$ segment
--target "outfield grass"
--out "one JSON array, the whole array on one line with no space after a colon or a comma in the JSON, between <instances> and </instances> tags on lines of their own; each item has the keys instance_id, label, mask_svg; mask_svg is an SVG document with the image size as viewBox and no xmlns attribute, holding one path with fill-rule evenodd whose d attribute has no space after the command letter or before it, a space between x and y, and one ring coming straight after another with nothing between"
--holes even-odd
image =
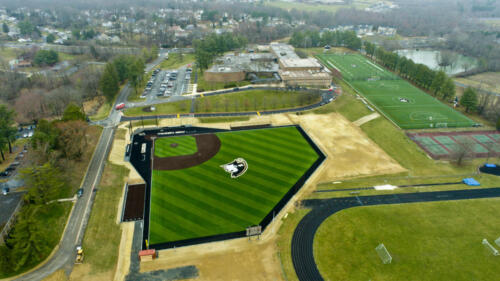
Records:
<instances>
[{"instance_id":1,"label":"outfield grass","mask_svg":"<svg viewBox=\"0 0 500 281\"><path fill-rule=\"evenodd\" d=\"M342 55L332 54L317 56L329 68L338 70L342 75L345 81L365 97L392 121L400 127L404 129L416 129L442 127L471 127L475 122L417 88L401 78L377 65L361 55L357 54Z\"/></svg>"},{"instance_id":2,"label":"outfield grass","mask_svg":"<svg viewBox=\"0 0 500 281\"><path fill-rule=\"evenodd\" d=\"M150 243L154 244L239 231L244 231L246 227L258 224L319 157L295 127L278 128L216 133L222 144L219 152L211 159L200 165L186 169L166 171L153 170L152 181L150 228ZM219 166L239 157L244 158L248 164L248 171L239 178L234 179Z\"/></svg>"},{"instance_id":3,"label":"outfield grass","mask_svg":"<svg viewBox=\"0 0 500 281\"><path fill-rule=\"evenodd\" d=\"M486 237L492 244L500 232L497 215L500 211L500 199L482 199L476 200L439 202L351 208L333 215L320 226L314 240L314 249L315 259L322 276L327 280L490 280L500 275L498 260L480 242ZM382 264L374 249L380 243L384 243L393 258L393 262L388 265Z\"/></svg>"},{"instance_id":4,"label":"outfield grass","mask_svg":"<svg viewBox=\"0 0 500 281\"><path fill-rule=\"evenodd\" d=\"M169 157L185 155L189 155L193 154L197 152L197 148L196 139L191 136L182 136L178 137L159 138L155 143L155 148L154 155L158 157ZM178 146L171 146L175 144Z\"/></svg>"}]
</instances>

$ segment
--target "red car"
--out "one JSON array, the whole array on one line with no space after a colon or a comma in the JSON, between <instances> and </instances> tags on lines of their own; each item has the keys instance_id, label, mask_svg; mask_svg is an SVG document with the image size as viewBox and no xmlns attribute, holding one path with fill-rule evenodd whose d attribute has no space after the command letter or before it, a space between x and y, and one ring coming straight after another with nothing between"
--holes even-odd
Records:
<instances>
[{"instance_id":1,"label":"red car","mask_svg":"<svg viewBox=\"0 0 500 281\"><path fill-rule=\"evenodd\" d=\"M125 103L119 103L121 104L117 104L115 108L116 110L120 110L124 108L125 108Z\"/></svg>"}]
</instances>

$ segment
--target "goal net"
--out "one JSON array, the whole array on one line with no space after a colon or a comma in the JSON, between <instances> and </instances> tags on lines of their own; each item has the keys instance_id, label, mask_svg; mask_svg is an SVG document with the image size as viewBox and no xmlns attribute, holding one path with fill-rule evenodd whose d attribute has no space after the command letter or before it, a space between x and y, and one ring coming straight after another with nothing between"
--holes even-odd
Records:
<instances>
[{"instance_id":1,"label":"goal net","mask_svg":"<svg viewBox=\"0 0 500 281\"><path fill-rule=\"evenodd\" d=\"M500 236L499 238L495 240L496 245L500 246Z\"/></svg>"},{"instance_id":2,"label":"goal net","mask_svg":"<svg viewBox=\"0 0 500 281\"><path fill-rule=\"evenodd\" d=\"M447 123L436 123L435 127L438 128L447 128L447 126L448 128Z\"/></svg>"},{"instance_id":3,"label":"goal net","mask_svg":"<svg viewBox=\"0 0 500 281\"><path fill-rule=\"evenodd\" d=\"M380 243L375 249L378 255L384 264L390 264L392 261L392 257L388 251L383 243Z\"/></svg>"}]
</instances>

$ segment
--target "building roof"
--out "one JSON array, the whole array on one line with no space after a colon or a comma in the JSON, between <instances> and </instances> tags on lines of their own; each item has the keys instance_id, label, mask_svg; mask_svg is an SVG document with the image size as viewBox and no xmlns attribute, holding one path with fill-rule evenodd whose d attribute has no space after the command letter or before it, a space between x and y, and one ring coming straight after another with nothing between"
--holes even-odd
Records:
<instances>
[{"instance_id":1,"label":"building roof","mask_svg":"<svg viewBox=\"0 0 500 281\"><path fill-rule=\"evenodd\" d=\"M300 58L288 58L286 59L281 59L280 61L285 68L308 68L306 67L313 68L321 68L321 66L316 60L309 58L302 59Z\"/></svg>"},{"instance_id":2,"label":"building roof","mask_svg":"<svg viewBox=\"0 0 500 281\"><path fill-rule=\"evenodd\" d=\"M299 57L295 52L293 47L291 45L282 43L271 43L270 47L273 53L280 59L298 59Z\"/></svg>"},{"instance_id":3,"label":"building roof","mask_svg":"<svg viewBox=\"0 0 500 281\"><path fill-rule=\"evenodd\" d=\"M293 79L331 79L331 77L328 73L321 71L313 71L309 70L305 71L285 71L281 70L280 69L279 74L284 80Z\"/></svg>"}]
</instances>

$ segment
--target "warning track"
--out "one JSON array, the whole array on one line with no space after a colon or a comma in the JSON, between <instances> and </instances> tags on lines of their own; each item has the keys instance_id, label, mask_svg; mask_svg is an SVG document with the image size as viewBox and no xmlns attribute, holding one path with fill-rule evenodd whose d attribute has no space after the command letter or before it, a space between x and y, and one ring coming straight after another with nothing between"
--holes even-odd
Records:
<instances>
[{"instance_id":1,"label":"warning track","mask_svg":"<svg viewBox=\"0 0 500 281\"><path fill-rule=\"evenodd\" d=\"M293 234L291 246L291 254L294 267L299 280L306 281L319 281L324 280L321 275L315 263L313 252L313 242L316 231L325 219L341 210L353 207L392 204L398 204L458 200L500 197L500 188L490 188L486 189L459 190L451 191L426 192L399 194L368 196L362 196L326 199L317 199L304 201L304 206L313 209L299 223Z\"/></svg>"}]
</instances>

